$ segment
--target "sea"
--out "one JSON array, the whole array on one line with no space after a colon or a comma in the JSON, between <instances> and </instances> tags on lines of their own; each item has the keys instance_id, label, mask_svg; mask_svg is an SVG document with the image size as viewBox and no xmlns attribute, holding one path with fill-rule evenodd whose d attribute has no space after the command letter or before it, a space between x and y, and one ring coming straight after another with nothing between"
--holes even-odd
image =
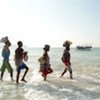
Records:
<instances>
[{"instance_id":1,"label":"sea","mask_svg":"<svg viewBox=\"0 0 100 100\"><path fill-rule=\"evenodd\" d=\"M34 48L24 47L24 50L29 52L28 53L29 58L27 62L25 62L29 68L29 70L26 76L27 83L21 82L19 79L20 84L16 84L15 79L16 81L16 67L14 61L14 52L16 48L17 47L10 47L11 54L10 57L10 63L14 71L13 70L14 81L11 81L10 76L7 70L5 71L4 75L3 80L0 80L0 100L100 100L100 48L92 48L91 51L84 51L76 50L75 48L71 48L70 50L71 58L71 65L73 72L73 79L70 79L69 74L69 72L67 72L64 76L60 78L60 76L64 69L64 65L61 60L62 55L64 48L51 48L49 52L50 59L52 70L53 68L53 73L49 74L47 77L47 81L44 81L39 71L40 66L39 65L38 58L42 56L43 52L43 48ZM0 68L2 64L2 57L0 54ZM20 76L20 80L22 76L25 70L22 70ZM2 45L0 48L0 52L2 52Z\"/></svg>"}]
</instances>

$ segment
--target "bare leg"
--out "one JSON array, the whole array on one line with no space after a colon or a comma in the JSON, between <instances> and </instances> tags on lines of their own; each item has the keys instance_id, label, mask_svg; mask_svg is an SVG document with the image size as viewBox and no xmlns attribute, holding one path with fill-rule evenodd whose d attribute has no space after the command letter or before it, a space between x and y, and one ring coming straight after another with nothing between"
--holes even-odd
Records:
<instances>
[{"instance_id":1,"label":"bare leg","mask_svg":"<svg viewBox=\"0 0 100 100\"><path fill-rule=\"evenodd\" d=\"M19 83L19 78L20 72L17 72L16 81L16 83Z\"/></svg>"},{"instance_id":2,"label":"bare leg","mask_svg":"<svg viewBox=\"0 0 100 100\"><path fill-rule=\"evenodd\" d=\"M13 82L13 70L10 74L11 79Z\"/></svg>"},{"instance_id":3,"label":"bare leg","mask_svg":"<svg viewBox=\"0 0 100 100\"><path fill-rule=\"evenodd\" d=\"M1 72L1 78L0 78L2 81L4 73L5 72Z\"/></svg>"},{"instance_id":4,"label":"bare leg","mask_svg":"<svg viewBox=\"0 0 100 100\"><path fill-rule=\"evenodd\" d=\"M73 79L72 70L71 66L70 68L69 66L68 69L70 75L70 79Z\"/></svg>"},{"instance_id":5,"label":"bare leg","mask_svg":"<svg viewBox=\"0 0 100 100\"><path fill-rule=\"evenodd\" d=\"M60 77L61 77L67 72L67 68L65 68L63 72Z\"/></svg>"},{"instance_id":6,"label":"bare leg","mask_svg":"<svg viewBox=\"0 0 100 100\"><path fill-rule=\"evenodd\" d=\"M73 77L71 73L70 75L70 79L73 79Z\"/></svg>"},{"instance_id":7,"label":"bare leg","mask_svg":"<svg viewBox=\"0 0 100 100\"><path fill-rule=\"evenodd\" d=\"M46 81L47 76L44 76L44 81Z\"/></svg>"},{"instance_id":8,"label":"bare leg","mask_svg":"<svg viewBox=\"0 0 100 100\"><path fill-rule=\"evenodd\" d=\"M29 69L28 67L27 67L25 72L21 80L22 81L27 82L25 79L25 77Z\"/></svg>"}]
</instances>

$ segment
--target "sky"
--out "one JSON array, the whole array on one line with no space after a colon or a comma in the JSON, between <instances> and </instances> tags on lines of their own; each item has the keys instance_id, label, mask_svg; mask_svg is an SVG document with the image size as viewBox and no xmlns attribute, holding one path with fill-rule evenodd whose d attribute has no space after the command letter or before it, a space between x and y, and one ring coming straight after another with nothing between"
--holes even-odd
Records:
<instances>
[{"instance_id":1,"label":"sky","mask_svg":"<svg viewBox=\"0 0 100 100\"><path fill-rule=\"evenodd\" d=\"M95 47L100 47L100 0L0 0L0 38L5 37L3 36L8 36L12 44L16 44L19 40L23 41L23 44L29 47L42 47L46 44L52 45L50 46L52 47L62 47L62 45L65 40L69 40L73 42L72 47L83 44L89 44L94 46Z\"/></svg>"}]
</instances>

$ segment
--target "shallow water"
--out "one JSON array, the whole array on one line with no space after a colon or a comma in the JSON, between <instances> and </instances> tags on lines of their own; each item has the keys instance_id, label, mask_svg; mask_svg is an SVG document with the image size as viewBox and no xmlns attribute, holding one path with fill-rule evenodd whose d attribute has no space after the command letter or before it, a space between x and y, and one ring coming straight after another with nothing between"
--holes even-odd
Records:
<instances>
[{"instance_id":1,"label":"shallow water","mask_svg":"<svg viewBox=\"0 0 100 100\"><path fill-rule=\"evenodd\" d=\"M20 84L18 85L14 82L16 81L12 82L10 80L9 73L6 71L4 75L4 80L2 81L0 81L0 100L43 100L100 100L100 55L100 48L95 48L91 50L93 51L76 51L73 47L71 50L71 60L73 72L73 76L74 78L73 80L69 79L69 73L67 73L61 78L59 78L60 75L64 68L64 67L61 61L62 51L63 53L63 48L52 48L49 54L51 59L51 64L54 71L52 74L48 75L47 81L45 83L43 80L39 72L38 73L39 68L39 64L37 60L42 54L43 52L44 51L40 48L24 48L28 51L29 55L29 60L27 63L30 69L26 77L26 78L28 82L26 83L20 82ZM16 70L13 59L14 51L15 50L11 48L11 53L10 62L14 70L14 79L15 81L16 74ZM22 70L21 77L23 74L24 70ZM1 56L1 60L0 64L2 64L2 58Z\"/></svg>"}]
</instances>

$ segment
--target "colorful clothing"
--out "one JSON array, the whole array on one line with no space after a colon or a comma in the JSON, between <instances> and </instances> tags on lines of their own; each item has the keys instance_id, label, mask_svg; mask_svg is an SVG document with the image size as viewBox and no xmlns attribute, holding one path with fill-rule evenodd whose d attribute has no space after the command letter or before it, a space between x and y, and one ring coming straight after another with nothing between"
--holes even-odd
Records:
<instances>
[{"instance_id":1,"label":"colorful clothing","mask_svg":"<svg viewBox=\"0 0 100 100\"><path fill-rule=\"evenodd\" d=\"M3 72L4 72L6 68L7 68L7 69L9 73L13 71L13 70L9 62L10 61L3 61L2 67L1 67L0 71Z\"/></svg>"},{"instance_id":2,"label":"colorful clothing","mask_svg":"<svg viewBox=\"0 0 100 100\"><path fill-rule=\"evenodd\" d=\"M23 63L17 67L17 72L19 72L19 74L22 69L26 69L27 67L27 65Z\"/></svg>"},{"instance_id":3,"label":"colorful clothing","mask_svg":"<svg viewBox=\"0 0 100 100\"><path fill-rule=\"evenodd\" d=\"M70 61L69 60L65 60L63 63L67 66L71 65Z\"/></svg>"},{"instance_id":4,"label":"colorful clothing","mask_svg":"<svg viewBox=\"0 0 100 100\"><path fill-rule=\"evenodd\" d=\"M44 68L42 71L42 76L44 77L48 75L46 74L49 74L53 72L53 71L50 66L47 71L45 67Z\"/></svg>"},{"instance_id":5,"label":"colorful clothing","mask_svg":"<svg viewBox=\"0 0 100 100\"><path fill-rule=\"evenodd\" d=\"M3 62L2 66L0 70L2 72L4 72L7 67L8 72L12 72L13 70L9 62L10 51L7 47L7 50L4 46L4 49L2 51Z\"/></svg>"},{"instance_id":6,"label":"colorful clothing","mask_svg":"<svg viewBox=\"0 0 100 100\"><path fill-rule=\"evenodd\" d=\"M70 54L65 48L62 59L63 63L67 66L71 65L70 60Z\"/></svg>"},{"instance_id":7,"label":"colorful clothing","mask_svg":"<svg viewBox=\"0 0 100 100\"><path fill-rule=\"evenodd\" d=\"M68 50L65 49L63 53L62 60L62 61L65 65L65 69L63 73L62 74L62 75L67 72L67 70L71 73L72 73L72 69L70 65L71 65L70 60L70 52L69 54Z\"/></svg>"},{"instance_id":8,"label":"colorful clothing","mask_svg":"<svg viewBox=\"0 0 100 100\"><path fill-rule=\"evenodd\" d=\"M15 51L15 64L17 68L16 67L17 72L21 73L19 72L23 69L29 68L27 66L23 61L23 54L24 50L21 48L17 48Z\"/></svg>"},{"instance_id":9,"label":"colorful clothing","mask_svg":"<svg viewBox=\"0 0 100 100\"><path fill-rule=\"evenodd\" d=\"M2 51L2 56L4 59L3 60L9 61L10 51L9 49L5 49L5 47Z\"/></svg>"},{"instance_id":10,"label":"colorful clothing","mask_svg":"<svg viewBox=\"0 0 100 100\"><path fill-rule=\"evenodd\" d=\"M44 63L40 63L40 72L42 72L42 76L45 77L43 76L48 76L46 75L53 72L53 71L50 66L51 66L50 63L50 59L48 54L46 53L43 55Z\"/></svg>"}]
</instances>

